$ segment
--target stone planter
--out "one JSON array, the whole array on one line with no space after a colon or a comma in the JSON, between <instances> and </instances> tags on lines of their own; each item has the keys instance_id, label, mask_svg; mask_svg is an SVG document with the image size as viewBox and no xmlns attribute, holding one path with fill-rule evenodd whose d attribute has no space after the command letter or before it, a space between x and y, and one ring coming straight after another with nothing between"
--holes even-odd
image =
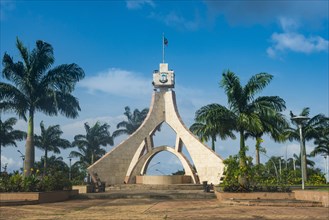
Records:
<instances>
[{"instance_id":1,"label":"stone planter","mask_svg":"<svg viewBox=\"0 0 329 220\"><path fill-rule=\"evenodd\" d=\"M34 202L31 204L43 203L58 202L67 200L71 197L78 195L78 190L66 190L62 191L41 192L18 192L0 193L0 199L1 205L5 205L7 203L12 204L16 202Z\"/></svg>"},{"instance_id":2,"label":"stone planter","mask_svg":"<svg viewBox=\"0 0 329 220\"><path fill-rule=\"evenodd\" d=\"M73 191L74 190L78 190L79 194L86 193L92 193L93 191L93 186L91 185L74 185L76 186L72 186Z\"/></svg>"},{"instance_id":3,"label":"stone planter","mask_svg":"<svg viewBox=\"0 0 329 220\"><path fill-rule=\"evenodd\" d=\"M218 200L222 201L223 200L231 200L238 199L253 200L257 199L264 200L288 200L295 199L295 197L294 192L285 193L283 192L262 192L242 193L237 193L225 192L221 192L215 191L216 196Z\"/></svg>"},{"instance_id":4,"label":"stone planter","mask_svg":"<svg viewBox=\"0 0 329 220\"><path fill-rule=\"evenodd\" d=\"M305 190L296 190L294 191L296 199L300 200L313 201L321 202L322 203L324 207L329 207L329 192L327 191L306 190Z\"/></svg>"}]
</instances>

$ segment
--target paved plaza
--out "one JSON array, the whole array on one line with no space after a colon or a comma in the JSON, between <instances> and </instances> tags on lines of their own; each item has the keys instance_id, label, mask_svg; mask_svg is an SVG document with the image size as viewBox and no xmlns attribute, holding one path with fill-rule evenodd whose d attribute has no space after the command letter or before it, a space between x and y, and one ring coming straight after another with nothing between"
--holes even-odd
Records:
<instances>
[{"instance_id":1,"label":"paved plaza","mask_svg":"<svg viewBox=\"0 0 329 220\"><path fill-rule=\"evenodd\" d=\"M91 219L148 219L152 220L161 219L219 219L233 220L238 219L244 220L249 219L280 219L285 220L318 219L329 220L329 208L319 207L286 207L252 206L232 206L221 204L215 199L193 200L169 200L147 199L78 199L63 202L53 203L48 203L36 205L8 206L0 207L0 220L41 219L63 219L68 220Z\"/></svg>"}]
</instances>

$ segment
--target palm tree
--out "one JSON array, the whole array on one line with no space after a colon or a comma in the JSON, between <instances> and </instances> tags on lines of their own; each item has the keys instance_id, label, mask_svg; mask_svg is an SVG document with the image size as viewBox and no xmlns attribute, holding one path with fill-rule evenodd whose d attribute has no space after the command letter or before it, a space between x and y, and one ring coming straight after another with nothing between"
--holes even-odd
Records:
<instances>
[{"instance_id":1,"label":"palm tree","mask_svg":"<svg viewBox=\"0 0 329 220\"><path fill-rule=\"evenodd\" d=\"M297 167L301 168L301 159L300 155L294 154L293 153L293 158L295 161L296 167ZM306 162L305 164L311 167L314 167L315 163L315 162L307 158L311 156L312 155L306 155Z\"/></svg>"},{"instance_id":2,"label":"palm tree","mask_svg":"<svg viewBox=\"0 0 329 220\"><path fill-rule=\"evenodd\" d=\"M124 115L127 117L127 121L123 121L118 123L117 126L117 130L113 132L113 137L116 137L122 135L129 135L135 132L140 126L143 122L147 115L149 110L148 108L144 108L141 112L137 109L136 108L132 114L130 108L131 107L126 106L125 109Z\"/></svg>"},{"instance_id":3,"label":"palm tree","mask_svg":"<svg viewBox=\"0 0 329 220\"><path fill-rule=\"evenodd\" d=\"M16 142L17 141L21 141L26 137L26 133L22 131L18 130L14 130L13 126L16 124L17 120L16 118L12 117L2 122L1 117L0 118L0 166L1 164L1 148L3 147L12 146L17 147ZM0 167L0 174L1 172L1 165Z\"/></svg>"},{"instance_id":4,"label":"palm tree","mask_svg":"<svg viewBox=\"0 0 329 220\"><path fill-rule=\"evenodd\" d=\"M63 133L61 130L59 125L50 126L46 129L42 120L40 124L41 131L41 135L35 135L34 137L35 143L34 141L35 146L42 150L44 150L45 154L44 155L44 161L43 159L44 164L43 175L45 176L47 173L47 169L48 151L52 151L57 154L60 154L60 148L65 149L71 147L71 143L67 140L66 139L62 139L61 136Z\"/></svg>"},{"instance_id":5,"label":"palm tree","mask_svg":"<svg viewBox=\"0 0 329 220\"><path fill-rule=\"evenodd\" d=\"M212 111L217 111L220 106L216 104L211 104L206 106L205 106L200 109L196 112L195 123L191 125L190 130L199 137L202 142L207 141L211 138L212 146L212 150L215 151L215 147L216 137L218 136L223 140L227 139L229 137L233 139L237 138L235 137L233 133L234 127L233 128L234 124L229 123L229 121L225 118L218 117L221 115L212 115ZM217 116L217 120L213 120L215 116L216 118Z\"/></svg>"},{"instance_id":6,"label":"palm tree","mask_svg":"<svg viewBox=\"0 0 329 220\"><path fill-rule=\"evenodd\" d=\"M329 156L329 124L328 124L322 128L320 128L319 132L319 136L315 139L314 143L316 147L314 149L311 153L310 155L313 156L319 155L320 154L325 156Z\"/></svg>"},{"instance_id":7,"label":"palm tree","mask_svg":"<svg viewBox=\"0 0 329 220\"><path fill-rule=\"evenodd\" d=\"M63 64L50 69L55 60L53 52L53 47L49 44L40 40L36 41L36 46L31 52L26 48L21 41L17 37L16 45L23 61L14 62L13 58L6 53L4 55L3 62L4 67L2 73L3 77L11 83L0 82L0 96L1 108L7 111L9 110L13 111L20 117L28 121L28 125L25 154L25 163L26 175L30 175L30 170L33 166L35 157L34 136L34 114L39 111L51 116L61 113L67 117L76 118L80 109L79 102L72 94L76 83L84 77L84 71L76 64Z\"/></svg>"},{"instance_id":8,"label":"palm tree","mask_svg":"<svg viewBox=\"0 0 329 220\"><path fill-rule=\"evenodd\" d=\"M107 152L100 147L109 145L113 146L113 138L110 134L109 130L110 126L106 123L102 124L100 122L96 122L94 126L90 127L88 123L85 123L84 126L86 131L86 135L82 135L80 134L75 136L72 145L77 146L79 151L71 151L70 156L79 158L81 163L83 163L87 166L89 166L97 160Z\"/></svg>"},{"instance_id":9,"label":"palm tree","mask_svg":"<svg viewBox=\"0 0 329 220\"><path fill-rule=\"evenodd\" d=\"M306 161L306 141L317 139L321 136L321 128L328 126L329 120L329 118L322 114L318 114L311 118L302 125L302 130L303 138L302 142L304 147L302 150L303 150L303 156L304 156L303 160ZM290 140L291 141L295 140L296 141L300 141L300 138L299 129L297 125L293 120L292 123L296 126L294 127L290 127L286 128L285 133L286 138ZM310 113L310 108L306 107L307 108L303 108L302 113L301 111L300 116L302 116L309 117ZM304 165L302 169L304 169L304 181L307 181L307 166L305 162ZM291 115L293 116L292 112Z\"/></svg>"},{"instance_id":10,"label":"palm tree","mask_svg":"<svg viewBox=\"0 0 329 220\"><path fill-rule=\"evenodd\" d=\"M47 159L48 160L47 162L49 166L47 173L53 174L58 171L62 171L64 173L68 173L69 169L68 165L63 161L63 157L56 157L54 154ZM42 157L41 160L35 163L35 168L40 170L41 171L43 170L44 173L44 168L45 158Z\"/></svg>"},{"instance_id":11,"label":"palm tree","mask_svg":"<svg viewBox=\"0 0 329 220\"><path fill-rule=\"evenodd\" d=\"M255 98L256 94L261 91L269 84L273 77L272 75L265 73L260 73L252 76L244 87L242 86L238 77L233 72L229 71L224 72L220 85L224 89L228 99L228 103L229 107L227 108L218 104L208 105L209 107L205 115L207 116L207 121L212 121L213 124L217 123L221 125L229 125L234 127L234 130L238 131L240 138L239 163L241 170L245 170L247 165L246 160L246 155L245 136L247 131L260 132L264 130L261 115L266 114L272 114L275 112L279 112L283 110L285 106L284 100L277 96L264 96ZM246 174L239 175L239 183L243 188L247 186L248 182ZM206 109L207 107L202 107ZM225 123L221 122L225 121Z\"/></svg>"},{"instance_id":12,"label":"palm tree","mask_svg":"<svg viewBox=\"0 0 329 220\"><path fill-rule=\"evenodd\" d=\"M274 141L279 142L284 142L285 138L286 137L282 134L284 131L284 129L288 127L288 123L284 116L280 113L275 111L275 109L270 109L271 113L267 110L264 115L262 111L259 115L260 115L262 125L261 130L249 131L246 132L246 139L250 137L252 137L256 139L255 149L256 151L256 165L260 165L260 156L261 144L263 141L262 136L265 134L269 134L269 135ZM281 108L285 110L285 105L283 100L281 100Z\"/></svg>"}]
</instances>

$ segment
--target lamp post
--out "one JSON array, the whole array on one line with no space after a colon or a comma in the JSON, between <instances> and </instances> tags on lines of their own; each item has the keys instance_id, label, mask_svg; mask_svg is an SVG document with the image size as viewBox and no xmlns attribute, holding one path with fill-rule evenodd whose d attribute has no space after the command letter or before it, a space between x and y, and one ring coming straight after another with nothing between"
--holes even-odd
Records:
<instances>
[{"instance_id":1,"label":"lamp post","mask_svg":"<svg viewBox=\"0 0 329 220\"><path fill-rule=\"evenodd\" d=\"M292 119L290 120L294 121L298 125L300 137L300 148L301 166L302 184L302 188L304 191L305 184L305 180L306 170L304 166L306 163L306 159L304 153L304 148L305 148L303 140L303 135L302 131L303 123L309 119L308 117L304 116L294 116L290 118Z\"/></svg>"},{"instance_id":2,"label":"lamp post","mask_svg":"<svg viewBox=\"0 0 329 220\"><path fill-rule=\"evenodd\" d=\"M23 164L22 167L22 173L24 173L24 164L25 158L24 154L21 154L23 153L19 150L16 151L18 152L22 155L20 156L22 159Z\"/></svg>"},{"instance_id":3,"label":"lamp post","mask_svg":"<svg viewBox=\"0 0 329 220\"><path fill-rule=\"evenodd\" d=\"M284 156L279 156L279 168L280 178L282 174L282 167L280 166L282 166L281 162L282 162L281 158Z\"/></svg>"},{"instance_id":4,"label":"lamp post","mask_svg":"<svg viewBox=\"0 0 329 220\"><path fill-rule=\"evenodd\" d=\"M72 157L68 157L69 159L69 180L71 181L72 178L71 173L72 172L71 167L71 163Z\"/></svg>"},{"instance_id":5,"label":"lamp post","mask_svg":"<svg viewBox=\"0 0 329 220\"><path fill-rule=\"evenodd\" d=\"M328 155L324 154L322 156L324 157L325 161L325 171L326 183L328 183L329 182L329 178L328 165L327 158L328 160Z\"/></svg>"}]
</instances>

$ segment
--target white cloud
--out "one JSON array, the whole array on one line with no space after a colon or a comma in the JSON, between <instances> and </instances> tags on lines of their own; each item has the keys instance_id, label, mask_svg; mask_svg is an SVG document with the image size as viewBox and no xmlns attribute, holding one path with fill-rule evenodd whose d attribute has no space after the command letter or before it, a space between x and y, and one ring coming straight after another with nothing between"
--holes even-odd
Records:
<instances>
[{"instance_id":1,"label":"white cloud","mask_svg":"<svg viewBox=\"0 0 329 220\"><path fill-rule=\"evenodd\" d=\"M198 29L199 25L200 25L198 20L197 17L193 20L188 20L182 16L181 16L174 12L170 12L169 14L165 15L163 20L166 25L169 26L173 26L180 27L187 30L194 30Z\"/></svg>"},{"instance_id":2,"label":"white cloud","mask_svg":"<svg viewBox=\"0 0 329 220\"><path fill-rule=\"evenodd\" d=\"M22 167L22 162L20 161L15 161L13 158L4 156L5 155L1 155L1 170L4 170L5 165L6 166L7 171L12 172L10 171L17 170L21 167Z\"/></svg>"},{"instance_id":3,"label":"white cloud","mask_svg":"<svg viewBox=\"0 0 329 220\"><path fill-rule=\"evenodd\" d=\"M0 21L2 21L6 19L7 17L7 12L9 12L15 9L15 2L11 0L6 0L4 1L0 1Z\"/></svg>"},{"instance_id":4,"label":"white cloud","mask_svg":"<svg viewBox=\"0 0 329 220\"><path fill-rule=\"evenodd\" d=\"M135 9L140 9L144 6L142 5L148 5L154 8L155 7L155 3L151 0L130 0L126 1L126 6L128 9L137 10Z\"/></svg>"},{"instance_id":5,"label":"white cloud","mask_svg":"<svg viewBox=\"0 0 329 220\"><path fill-rule=\"evenodd\" d=\"M282 28L284 32L282 33L273 33L271 37L272 45L271 47L267 48L267 52L268 56L272 58L277 58L278 54L286 51L291 51L300 53L304 53L308 54L318 52L327 52L329 48L329 41L319 36L313 36L307 37L302 34L298 33L295 31L298 27L298 24L292 19L284 18L280 18L280 23Z\"/></svg>"},{"instance_id":6,"label":"white cloud","mask_svg":"<svg viewBox=\"0 0 329 220\"><path fill-rule=\"evenodd\" d=\"M282 28L285 32L288 32L296 30L299 26L299 24L293 19L285 17L280 17L279 20L280 24Z\"/></svg>"},{"instance_id":7,"label":"white cloud","mask_svg":"<svg viewBox=\"0 0 329 220\"><path fill-rule=\"evenodd\" d=\"M102 123L106 123L110 125L110 131L113 131L111 132L112 134L115 129L116 131L116 125L120 122L126 119L124 115L118 115L120 116L112 117L107 116L103 117L87 118L79 121L61 126L62 130L64 135L62 136L68 139L72 139L75 135L80 134L85 134L84 123L88 122L87 123L92 126L98 121Z\"/></svg>"},{"instance_id":8,"label":"white cloud","mask_svg":"<svg viewBox=\"0 0 329 220\"><path fill-rule=\"evenodd\" d=\"M99 91L122 97L128 97L135 98L142 97L148 94L152 91L151 86L151 80L142 77L137 73L120 69L112 68L95 76L85 78L84 80L79 83L79 86L87 89L91 92Z\"/></svg>"},{"instance_id":9,"label":"white cloud","mask_svg":"<svg viewBox=\"0 0 329 220\"><path fill-rule=\"evenodd\" d=\"M185 30L194 31L198 29L200 27L201 23L199 13L195 12L194 14L194 18L191 20L192 19L188 19L181 15L173 11L170 12L166 14L156 13L151 13L151 15L149 17L157 20L164 23L166 25L170 27L174 27L180 30Z\"/></svg>"},{"instance_id":10,"label":"white cloud","mask_svg":"<svg viewBox=\"0 0 329 220\"><path fill-rule=\"evenodd\" d=\"M282 16L287 16L302 20L304 24L304 22L317 22L324 18L328 18L328 1L306 1L262 1L246 0L224 1L212 1L206 0L205 3L208 9L208 16L213 19L221 15L223 15L231 25L244 25L263 24L263 25L274 22L273 18L274 19Z\"/></svg>"}]
</instances>

